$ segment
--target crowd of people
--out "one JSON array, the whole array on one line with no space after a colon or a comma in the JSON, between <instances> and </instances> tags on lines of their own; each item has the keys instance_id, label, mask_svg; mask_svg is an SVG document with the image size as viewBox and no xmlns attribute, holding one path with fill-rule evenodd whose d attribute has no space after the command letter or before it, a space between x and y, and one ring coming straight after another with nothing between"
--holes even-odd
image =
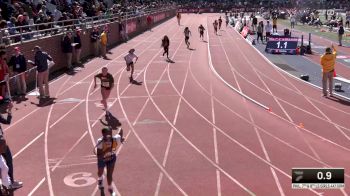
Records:
<instances>
[{"instance_id":1,"label":"crowd of people","mask_svg":"<svg viewBox=\"0 0 350 196\"><path fill-rule=\"evenodd\" d=\"M101 0L95 1L85 1L81 4L80 1L72 1L71 3L67 3L67 1L57 1L53 0L45 1L37 1L36 5L32 1L22 0L15 3L8 3L5 1L0 1L0 38L2 43L8 44L18 42L21 40L27 40L31 39L40 31L40 35L46 35L50 32L45 30L63 26L83 24L86 19L93 17L92 20L107 19L116 16L119 20L126 12L138 15L143 13L147 10L165 7L172 5L172 1L127 1L127 3L114 4L112 3L107 4L106 1ZM11 36L10 40L1 38ZM50 33L57 33L57 29ZM21 33L26 35L17 35Z\"/></svg>"}]
</instances>

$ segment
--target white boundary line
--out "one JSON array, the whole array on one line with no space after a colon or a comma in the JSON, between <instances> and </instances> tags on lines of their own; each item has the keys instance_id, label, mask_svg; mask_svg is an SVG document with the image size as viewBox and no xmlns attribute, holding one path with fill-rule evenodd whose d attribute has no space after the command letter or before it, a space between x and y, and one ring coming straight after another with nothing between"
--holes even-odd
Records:
<instances>
[{"instance_id":1,"label":"white boundary line","mask_svg":"<svg viewBox=\"0 0 350 196\"><path fill-rule=\"evenodd\" d=\"M13 154L13 159L14 159L26 149L41 137L44 133L45 132L41 132L38 136L33 139L25 146L14 155Z\"/></svg>"},{"instance_id":2,"label":"white boundary line","mask_svg":"<svg viewBox=\"0 0 350 196\"><path fill-rule=\"evenodd\" d=\"M37 189L42 185L40 184L43 184L45 180L45 177L43 178L42 179L32 190L28 195L28 196L32 196Z\"/></svg>"}]
</instances>

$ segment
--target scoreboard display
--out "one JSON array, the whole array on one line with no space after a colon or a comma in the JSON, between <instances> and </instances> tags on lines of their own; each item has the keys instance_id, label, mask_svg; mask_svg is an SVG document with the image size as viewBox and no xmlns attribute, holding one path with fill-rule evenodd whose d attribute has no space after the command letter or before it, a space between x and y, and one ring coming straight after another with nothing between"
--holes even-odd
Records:
<instances>
[{"instance_id":1,"label":"scoreboard display","mask_svg":"<svg viewBox=\"0 0 350 196\"><path fill-rule=\"evenodd\" d=\"M265 50L265 52L275 54L290 54L294 55L296 54L296 50L298 46L298 38L296 37L270 37L268 40Z\"/></svg>"},{"instance_id":2,"label":"scoreboard display","mask_svg":"<svg viewBox=\"0 0 350 196\"><path fill-rule=\"evenodd\" d=\"M292 171L292 188L295 189L341 189L345 187L344 172L344 168L293 168Z\"/></svg>"}]
</instances>

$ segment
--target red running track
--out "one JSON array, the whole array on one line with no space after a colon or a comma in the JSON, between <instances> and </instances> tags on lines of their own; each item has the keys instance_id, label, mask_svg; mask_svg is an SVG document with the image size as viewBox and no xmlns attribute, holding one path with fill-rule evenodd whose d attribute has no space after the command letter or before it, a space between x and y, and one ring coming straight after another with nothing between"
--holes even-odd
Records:
<instances>
[{"instance_id":1,"label":"red running track","mask_svg":"<svg viewBox=\"0 0 350 196\"><path fill-rule=\"evenodd\" d=\"M38 107L36 97L29 97L28 101L17 104L12 125L6 127L5 135L14 154L15 178L22 180L25 184L20 190L16 191L16 195L98 195L96 179L96 159L92 152L95 141L100 135L101 124L100 119L104 120L99 91L92 88L93 75L105 65L115 77L116 85L109 100L112 114L121 121L128 142L120 147L114 178L114 185L119 195L313 195L323 193L327 195L343 195L349 192L349 183L345 190L291 190L291 167L344 167L348 171L350 156L348 136L350 127L347 121L350 111L348 107L332 100L322 99L319 91L282 73L267 62L230 28L220 31L221 36L214 36L211 23L216 15L183 15L182 26L178 27L176 19L172 19L157 27L136 37L126 44L121 45L111 50L110 61L95 59L88 63L85 68L73 76L64 75L51 83L52 95L56 97L55 104ZM140 58L136 66L137 81L144 81L140 86L128 84L128 77L122 57L130 48L135 48ZM212 70L210 65L233 87L271 108L273 112L269 112L247 100L226 86ZM160 38L166 34L170 36L170 48L171 58L176 63L167 63L161 55ZM183 38L184 25L190 27L193 35L190 40L193 50L186 49ZM207 27L209 43L201 42L197 30L200 23ZM305 128L298 127L299 123L303 123ZM350 176L346 173L346 182Z\"/></svg>"}]
</instances>

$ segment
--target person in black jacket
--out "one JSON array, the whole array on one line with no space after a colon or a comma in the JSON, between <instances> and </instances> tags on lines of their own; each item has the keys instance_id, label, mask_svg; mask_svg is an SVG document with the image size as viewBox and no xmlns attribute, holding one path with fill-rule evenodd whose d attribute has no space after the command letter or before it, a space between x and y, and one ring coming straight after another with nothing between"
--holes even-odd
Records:
<instances>
[{"instance_id":1,"label":"person in black jacket","mask_svg":"<svg viewBox=\"0 0 350 196\"><path fill-rule=\"evenodd\" d=\"M338 34L339 46L342 46L342 41L344 33L345 33L344 28L342 24L341 23L339 27Z\"/></svg>"},{"instance_id":2,"label":"person in black jacket","mask_svg":"<svg viewBox=\"0 0 350 196\"><path fill-rule=\"evenodd\" d=\"M26 59L22 53L21 52L19 47L15 47L14 49L15 53L10 59L9 63L8 63L13 69L13 71L16 76L17 90L17 94L21 96L25 96L27 91L26 76L25 71L26 73L27 68L27 64Z\"/></svg>"},{"instance_id":3,"label":"person in black jacket","mask_svg":"<svg viewBox=\"0 0 350 196\"><path fill-rule=\"evenodd\" d=\"M76 63L81 64L81 60L80 62L81 56L80 58L81 54L81 50L82 46L81 39L80 33L81 35L81 29L76 29L76 34L74 38L75 49L76 55Z\"/></svg>"},{"instance_id":4,"label":"person in black jacket","mask_svg":"<svg viewBox=\"0 0 350 196\"><path fill-rule=\"evenodd\" d=\"M12 154L8 145L4 141L5 147L4 145L4 150L1 154L5 160L6 164L8 167L8 175L10 179L11 183L10 188L14 189L22 187L23 183L19 181L15 181L14 179L13 172L13 159ZM12 111L13 105L11 102L8 106L7 113L8 113L7 118L4 118L0 113L0 123L3 124L10 124L12 119ZM0 125L0 136L1 140L5 141L4 134L4 133L2 129ZM3 99L1 96L0 99Z\"/></svg>"},{"instance_id":5,"label":"person in black jacket","mask_svg":"<svg viewBox=\"0 0 350 196\"><path fill-rule=\"evenodd\" d=\"M67 68L71 70L72 68L72 54L73 50L72 41L72 34L71 32L67 32L63 39L62 47L63 51L66 55L67 64Z\"/></svg>"},{"instance_id":6,"label":"person in black jacket","mask_svg":"<svg viewBox=\"0 0 350 196\"><path fill-rule=\"evenodd\" d=\"M35 64L37 67L38 77L37 79L39 90L40 95L39 98L50 98L49 89L48 76L49 78L48 64L47 60L53 61L52 57L45 52L43 52L39 46L35 46L34 48L35 56Z\"/></svg>"},{"instance_id":7,"label":"person in black jacket","mask_svg":"<svg viewBox=\"0 0 350 196\"><path fill-rule=\"evenodd\" d=\"M94 27L92 32L90 36L92 44L93 44L94 48L94 54L97 58L99 55L99 41L100 35L98 31L97 27Z\"/></svg>"}]
</instances>

